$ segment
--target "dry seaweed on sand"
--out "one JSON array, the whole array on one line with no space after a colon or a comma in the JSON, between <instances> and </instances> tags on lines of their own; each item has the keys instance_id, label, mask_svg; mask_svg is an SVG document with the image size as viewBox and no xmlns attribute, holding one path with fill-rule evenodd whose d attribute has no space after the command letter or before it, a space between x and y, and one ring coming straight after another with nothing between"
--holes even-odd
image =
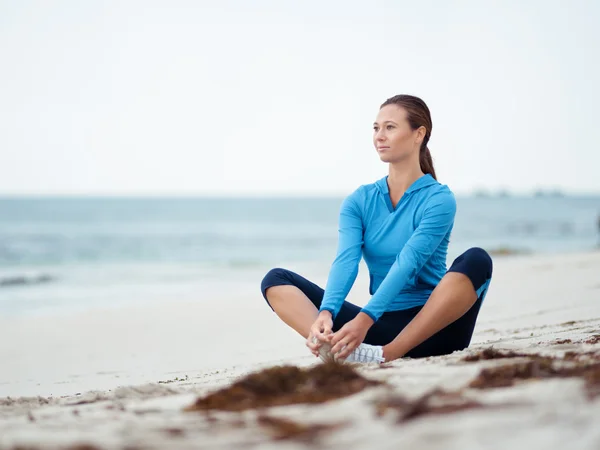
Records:
<instances>
[{"instance_id":1,"label":"dry seaweed on sand","mask_svg":"<svg viewBox=\"0 0 600 450\"><path fill-rule=\"evenodd\" d=\"M561 356L546 356L536 353L527 354L496 350L491 347L474 354L466 356L461 360L469 362L485 360L516 358L523 358L523 360L481 369L477 377L470 382L468 387L478 389L486 389L512 386L518 381L522 380L554 378L581 377L585 380L585 384L588 395L592 398L600 394L600 355L596 352L566 352Z\"/></svg>"},{"instance_id":2,"label":"dry seaweed on sand","mask_svg":"<svg viewBox=\"0 0 600 450\"><path fill-rule=\"evenodd\" d=\"M409 399L398 395L375 402L377 416L381 417L389 410L395 410L398 414L397 421L400 423L428 415L435 415L448 414L470 409L484 408L484 405L476 401L466 398L461 391L454 391L450 392L439 389L435 389L415 399Z\"/></svg>"},{"instance_id":3,"label":"dry seaweed on sand","mask_svg":"<svg viewBox=\"0 0 600 450\"><path fill-rule=\"evenodd\" d=\"M529 361L511 363L489 368L482 369L476 378L471 381L469 387L477 389L484 389L513 386L515 382L520 380L577 377L583 377L586 381L586 388L589 395L593 397L597 395L600 388L600 363L596 361L569 360L565 359L561 360L537 355L530 355Z\"/></svg>"},{"instance_id":4,"label":"dry seaweed on sand","mask_svg":"<svg viewBox=\"0 0 600 450\"><path fill-rule=\"evenodd\" d=\"M543 356L538 353L520 353L507 350L498 350L490 347L469 355L464 356L460 361L467 362L475 362L485 360L510 359L513 358L534 358L537 360L543 359L548 361L555 360L565 360L592 359L600 360L600 352L596 351L589 351L579 352L571 351L565 352L563 356L551 356L547 355Z\"/></svg>"},{"instance_id":5,"label":"dry seaweed on sand","mask_svg":"<svg viewBox=\"0 0 600 450\"><path fill-rule=\"evenodd\" d=\"M461 361L470 362L474 362L482 360L502 359L509 358L529 357L529 354L522 353L518 353L511 351L507 351L497 350L490 347L473 354L468 355L462 358Z\"/></svg>"},{"instance_id":6,"label":"dry seaweed on sand","mask_svg":"<svg viewBox=\"0 0 600 450\"><path fill-rule=\"evenodd\" d=\"M569 351L564 353L562 359L566 361L585 361L585 360L594 362L600 362L600 351L578 352L573 351Z\"/></svg>"},{"instance_id":7,"label":"dry seaweed on sand","mask_svg":"<svg viewBox=\"0 0 600 450\"><path fill-rule=\"evenodd\" d=\"M555 374L551 358L538 357L537 358L524 362L504 364L500 366L482 369L476 378L469 383L469 387L479 389L512 386L516 380L521 380L535 378L547 378Z\"/></svg>"},{"instance_id":8,"label":"dry seaweed on sand","mask_svg":"<svg viewBox=\"0 0 600 450\"><path fill-rule=\"evenodd\" d=\"M326 432L334 431L345 425L344 423L328 424L303 424L284 418L280 418L262 415L257 418L258 424L267 429L273 440L291 440L300 441L308 443L312 443Z\"/></svg>"},{"instance_id":9,"label":"dry seaweed on sand","mask_svg":"<svg viewBox=\"0 0 600 450\"><path fill-rule=\"evenodd\" d=\"M600 334L595 334L584 340L583 343L590 344L595 344L600 343Z\"/></svg>"},{"instance_id":10,"label":"dry seaweed on sand","mask_svg":"<svg viewBox=\"0 0 600 450\"><path fill-rule=\"evenodd\" d=\"M295 366L279 366L265 369L248 375L229 386L198 399L194 404L186 408L187 411L206 411L211 410L234 411L304 403L321 403L355 394L370 386L375 386L383 383L365 378L348 365L333 362L329 362L308 368L299 368Z\"/></svg>"}]
</instances>

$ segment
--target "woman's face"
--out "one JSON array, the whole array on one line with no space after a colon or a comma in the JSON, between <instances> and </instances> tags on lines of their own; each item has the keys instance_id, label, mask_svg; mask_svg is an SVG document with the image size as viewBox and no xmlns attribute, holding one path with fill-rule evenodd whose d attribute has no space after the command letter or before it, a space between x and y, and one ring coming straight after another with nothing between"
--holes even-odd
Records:
<instances>
[{"instance_id":1,"label":"woman's face","mask_svg":"<svg viewBox=\"0 0 600 450\"><path fill-rule=\"evenodd\" d=\"M407 114L405 109L396 105L387 105L380 109L374 123L373 142L381 160L385 162L391 163L407 159L416 152L418 153L425 133L425 128L421 127L416 130L412 130L407 120Z\"/></svg>"}]
</instances>

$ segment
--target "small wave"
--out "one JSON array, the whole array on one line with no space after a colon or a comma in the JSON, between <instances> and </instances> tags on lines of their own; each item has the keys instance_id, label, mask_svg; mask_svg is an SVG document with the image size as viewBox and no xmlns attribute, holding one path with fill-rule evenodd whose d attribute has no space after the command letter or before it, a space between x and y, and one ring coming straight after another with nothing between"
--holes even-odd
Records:
<instances>
[{"instance_id":1,"label":"small wave","mask_svg":"<svg viewBox=\"0 0 600 450\"><path fill-rule=\"evenodd\" d=\"M54 276L46 274L42 274L38 275L19 275L0 277L0 287L9 287L30 285L34 285L51 282L55 281L57 279Z\"/></svg>"}]
</instances>

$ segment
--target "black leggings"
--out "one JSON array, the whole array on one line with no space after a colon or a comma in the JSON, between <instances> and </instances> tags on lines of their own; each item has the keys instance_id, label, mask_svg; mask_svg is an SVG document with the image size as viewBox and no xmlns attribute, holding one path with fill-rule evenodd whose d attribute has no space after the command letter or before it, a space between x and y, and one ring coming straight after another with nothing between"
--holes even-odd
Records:
<instances>
[{"instance_id":1,"label":"black leggings","mask_svg":"<svg viewBox=\"0 0 600 450\"><path fill-rule=\"evenodd\" d=\"M467 348L470 343L480 307L490 284L492 273L492 260L486 251L480 248L475 247L468 250L455 259L448 272L456 272L465 274L470 279L477 294L477 300L471 308L461 317L410 351L405 356L415 358L443 355ZM364 341L368 344L381 346L390 343L408 324L417 314L423 306L418 306L409 309L385 312L369 330ZM291 271L280 268L276 268L269 271L262 281L261 288L264 297L267 301L266 290L271 287L285 285L291 285L300 289L319 310L324 294L323 289L301 276ZM361 307L345 301L333 323L333 332L337 331L345 324L355 318L357 314L361 311Z\"/></svg>"}]
</instances>

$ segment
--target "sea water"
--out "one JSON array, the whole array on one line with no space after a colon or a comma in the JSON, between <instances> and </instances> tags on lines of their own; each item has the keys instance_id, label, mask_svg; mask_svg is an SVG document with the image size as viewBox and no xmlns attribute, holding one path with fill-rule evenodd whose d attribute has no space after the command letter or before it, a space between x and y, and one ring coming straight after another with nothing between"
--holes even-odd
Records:
<instances>
[{"instance_id":1,"label":"sea water","mask_svg":"<svg viewBox=\"0 0 600 450\"><path fill-rule=\"evenodd\" d=\"M181 298L210 301L205 294L215 289L238 287L258 296L261 277L273 266L326 273L335 255L337 243L337 221L342 198L0 198L0 313L5 316L54 312L58 313L93 307L116 307L127 304L152 301L163 302ZM539 253L593 250L599 243L598 220L600 197L544 196L519 197L503 196L477 197L457 196L458 209L449 249L448 262L469 247L480 246L494 254L510 252Z\"/></svg>"}]
</instances>

